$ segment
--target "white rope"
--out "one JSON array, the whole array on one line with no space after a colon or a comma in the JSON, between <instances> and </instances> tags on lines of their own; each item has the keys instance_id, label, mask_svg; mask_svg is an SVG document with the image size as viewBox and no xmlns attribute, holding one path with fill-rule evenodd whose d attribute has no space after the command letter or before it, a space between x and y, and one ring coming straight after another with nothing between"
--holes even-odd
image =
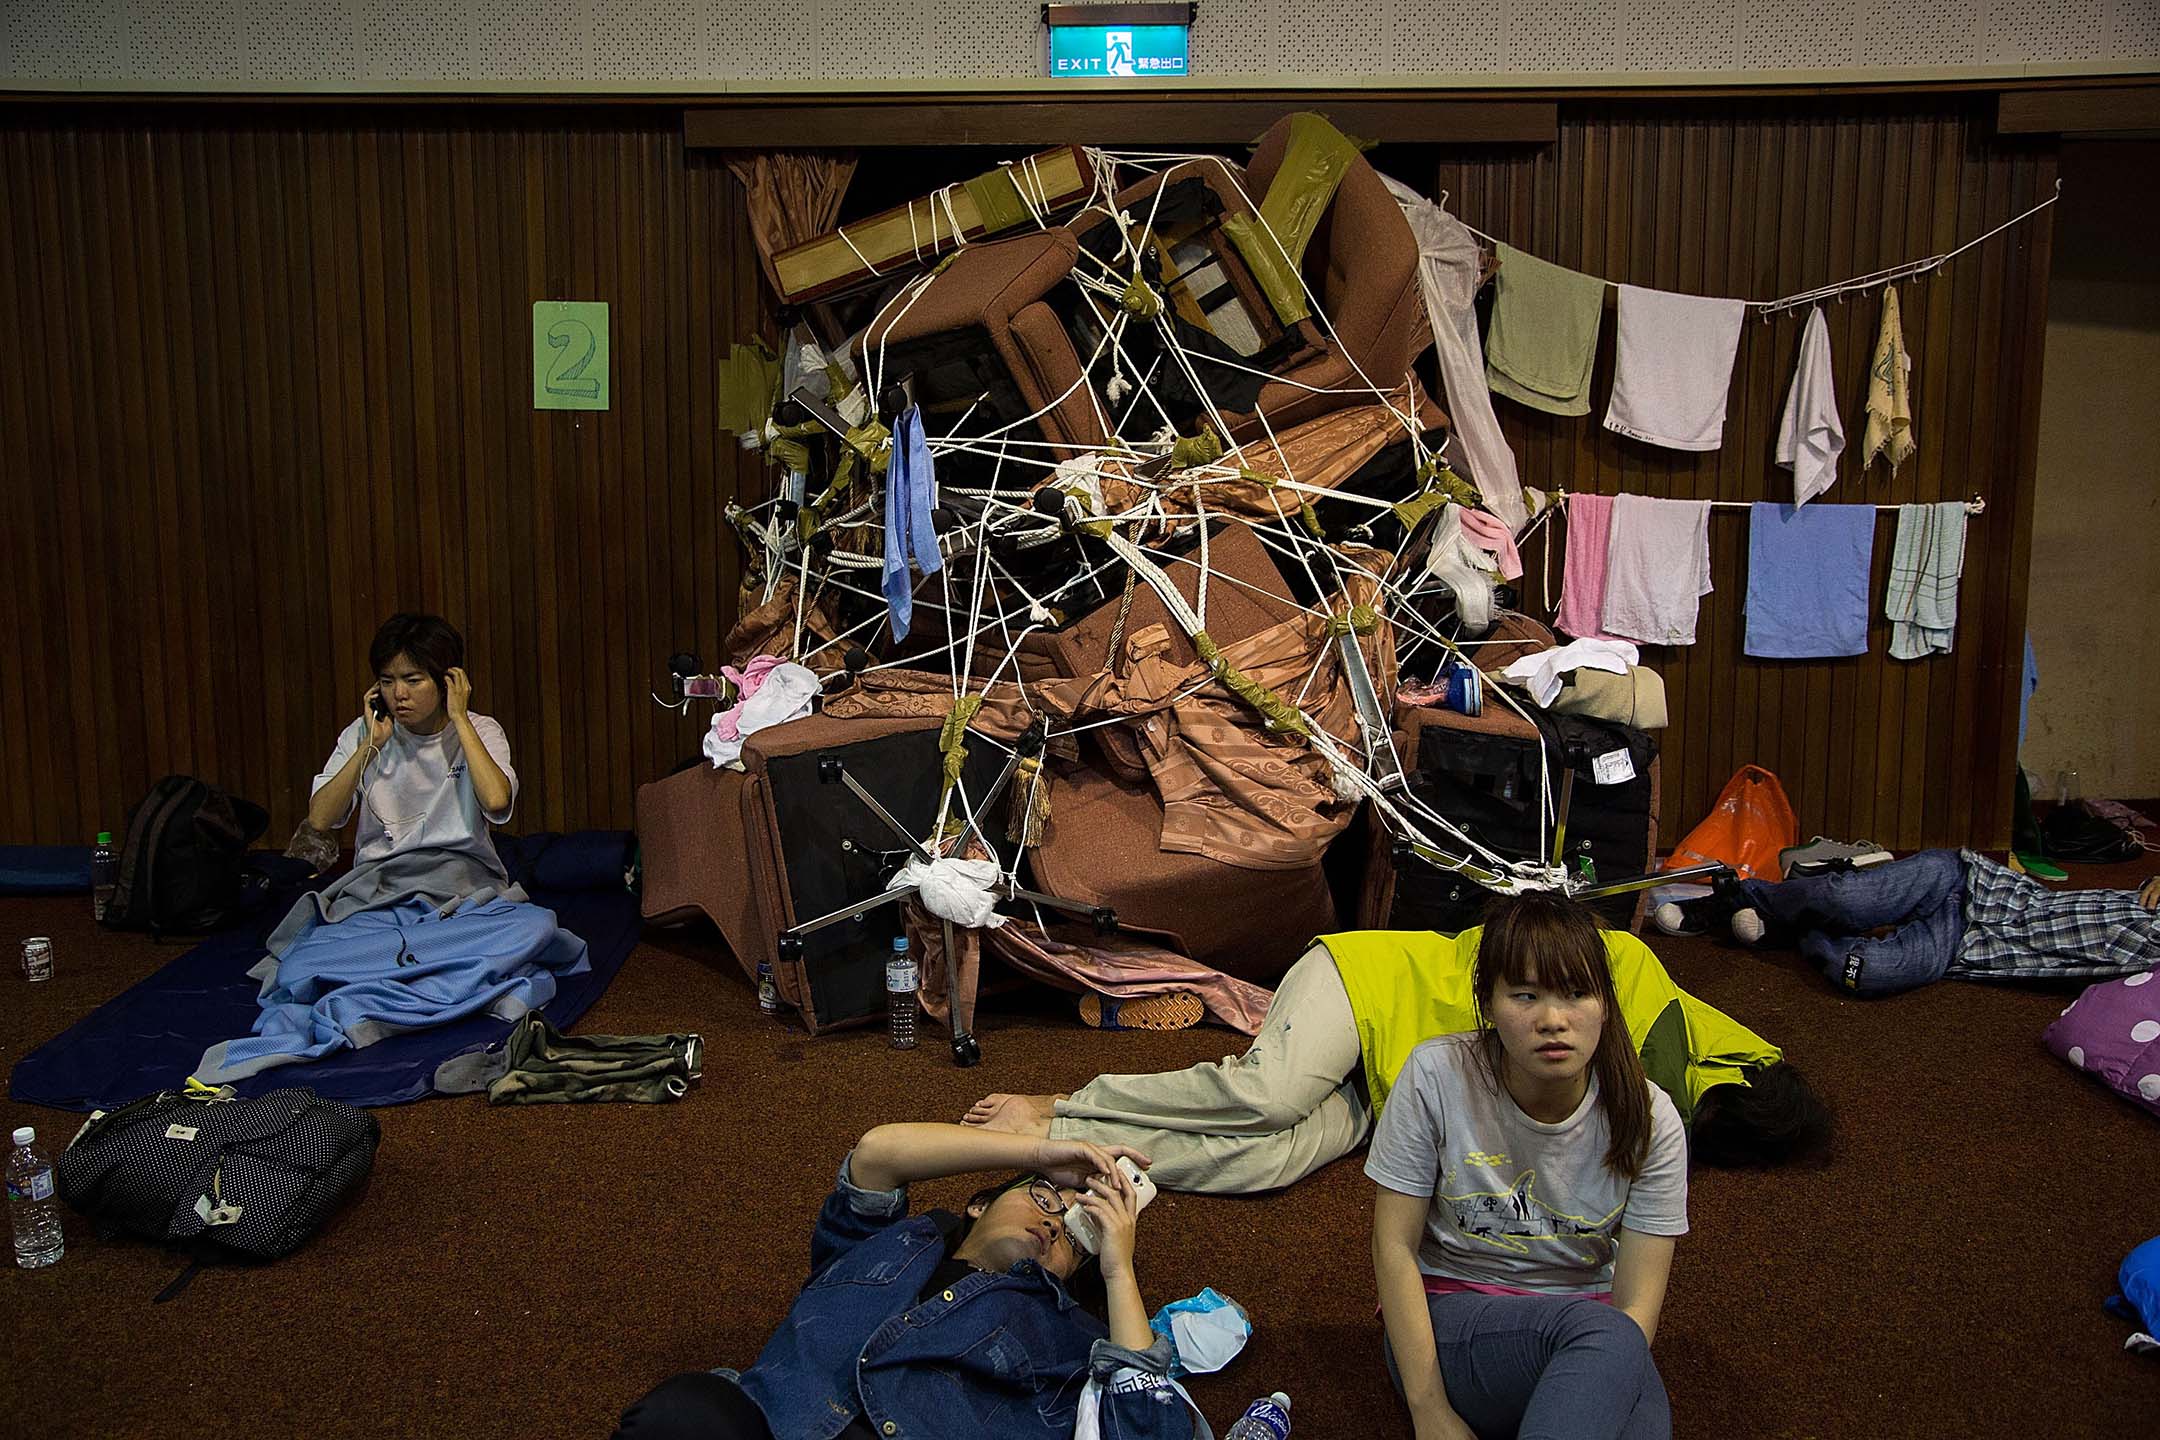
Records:
<instances>
[{"instance_id":1,"label":"white rope","mask_svg":"<svg viewBox=\"0 0 2160 1440\"><path fill-rule=\"evenodd\" d=\"M1947 252L1927 256L1771 300L1741 302L1750 308L1763 312L1766 316L1820 300L1878 288L1906 278L1928 274L1998 235L2025 222L2062 199L2062 181L2058 178L2054 183L2054 194L2024 211ZM1485 232L1464 223L1469 232L1496 246L1503 243ZM1603 284L1618 283L1592 275Z\"/></svg>"}]
</instances>

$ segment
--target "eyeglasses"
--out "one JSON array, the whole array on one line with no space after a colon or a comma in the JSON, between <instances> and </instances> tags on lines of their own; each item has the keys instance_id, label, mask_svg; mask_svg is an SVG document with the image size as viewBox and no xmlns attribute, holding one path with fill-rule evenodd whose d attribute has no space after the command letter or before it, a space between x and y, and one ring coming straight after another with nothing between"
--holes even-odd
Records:
<instances>
[{"instance_id":1,"label":"eyeglasses","mask_svg":"<svg viewBox=\"0 0 2160 1440\"><path fill-rule=\"evenodd\" d=\"M1038 1178L1028 1182L1026 1189L1030 1199L1044 1216L1060 1219L1058 1243L1064 1245L1078 1261L1084 1262L1091 1258L1072 1234L1064 1219L1068 1206L1061 1191L1051 1181Z\"/></svg>"}]
</instances>

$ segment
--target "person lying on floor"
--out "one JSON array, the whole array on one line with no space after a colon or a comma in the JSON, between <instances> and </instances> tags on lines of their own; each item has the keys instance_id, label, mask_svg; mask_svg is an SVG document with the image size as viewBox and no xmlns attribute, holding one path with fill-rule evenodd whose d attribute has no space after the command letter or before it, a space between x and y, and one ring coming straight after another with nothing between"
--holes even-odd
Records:
<instances>
[{"instance_id":1,"label":"person lying on floor","mask_svg":"<svg viewBox=\"0 0 2160 1440\"><path fill-rule=\"evenodd\" d=\"M195 1078L214 1084L371 1042L389 1034L485 1013L512 1020L554 998L557 977L587 968L586 946L511 883L488 830L511 816L518 785L506 736L496 720L472 712L460 632L439 616L401 613L390 617L373 638L369 658L375 679L312 787L307 823L315 832L332 833L359 817L353 868L332 886L302 897L266 942L270 957L250 973L262 981L261 1011L250 1038L223 1042L207 1050Z\"/></svg>"},{"instance_id":2,"label":"person lying on floor","mask_svg":"<svg viewBox=\"0 0 2160 1440\"><path fill-rule=\"evenodd\" d=\"M1531 1435L1547 1440L1667 1440L1672 1431L1668 1398L1651 1353L1678 1237L1687 1231L1687 1142L1676 1106L1643 1074L1593 911L1561 897L1528 896L1495 909L1473 965L1477 1030L1429 1039L1410 1052L1374 1135L1364 1170L1377 1186L1371 1248L1384 1326L1383 1356L1422 1440Z\"/></svg>"},{"instance_id":3,"label":"person lying on floor","mask_svg":"<svg viewBox=\"0 0 2160 1440\"><path fill-rule=\"evenodd\" d=\"M1028 1138L944 1124L886 1124L866 1132L843 1161L811 1235L809 1275L787 1317L749 1369L687 1373L665 1381L624 1411L615 1440L868 1440L895 1435L954 1440L1071 1440L1087 1377L1101 1379L1100 1433L1107 1440L1140 1437L1181 1440L1194 1434L1187 1406L1168 1380L1171 1342L1152 1333L1133 1267L1139 1198L1114 1161L1126 1155L1144 1169L1147 1157L1124 1148ZM908 1184L978 1171L1019 1168L1021 1172L973 1194L962 1212L909 1213ZM1064 1226L1065 1210L1077 1201L1099 1235L1099 1256L1090 1256ZM1101 1319L1080 1295L1106 1307Z\"/></svg>"},{"instance_id":4,"label":"person lying on floor","mask_svg":"<svg viewBox=\"0 0 2160 1440\"><path fill-rule=\"evenodd\" d=\"M1492 901L1484 925L1453 937L1419 931L1366 931L1323 936L1284 974L1253 1044L1244 1055L1172 1073L1102 1075L1070 1095L990 1095L969 1110L965 1123L1020 1133L1144 1148L1156 1159L1150 1174L1161 1188L1240 1195L1290 1185L1357 1147L1383 1113L1394 1077L1411 1051L1427 1038L1476 1028L1473 970L1492 927L1535 896ZM1677 986L1645 943L1625 931L1601 931L1627 1026L1644 1068L1690 1127L1694 1154L1715 1165L1775 1164L1812 1156L1828 1145L1832 1116L1803 1076L1769 1042Z\"/></svg>"},{"instance_id":5,"label":"person lying on floor","mask_svg":"<svg viewBox=\"0 0 2160 1440\"><path fill-rule=\"evenodd\" d=\"M1799 950L1832 984L1869 998L1901 993L1949 976L1967 979L2104 979L2151 970L2160 959L2160 877L2135 890L2055 890L1974 852L1937 849L1884 863L1773 882L1746 879L1681 907L1688 927L1701 932L1725 924L1742 943L1789 945Z\"/></svg>"}]
</instances>

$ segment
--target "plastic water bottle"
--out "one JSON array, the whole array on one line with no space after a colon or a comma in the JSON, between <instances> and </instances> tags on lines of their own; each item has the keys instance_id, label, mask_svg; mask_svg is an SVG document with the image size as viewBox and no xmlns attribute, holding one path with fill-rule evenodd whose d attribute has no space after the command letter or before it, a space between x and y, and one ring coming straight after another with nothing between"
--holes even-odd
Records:
<instances>
[{"instance_id":1,"label":"plastic water bottle","mask_svg":"<svg viewBox=\"0 0 2160 1440\"><path fill-rule=\"evenodd\" d=\"M1285 1440L1290 1433L1290 1399L1284 1392L1276 1392L1271 1395L1255 1400L1225 1434L1222 1440Z\"/></svg>"},{"instance_id":2,"label":"plastic water bottle","mask_svg":"<svg viewBox=\"0 0 2160 1440\"><path fill-rule=\"evenodd\" d=\"M894 937L886 969L886 985L890 1045L897 1049L912 1049L916 1044L918 968L906 934Z\"/></svg>"},{"instance_id":3,"label":"plastic water bottle","mask_svg":"<svg viewBox=\"0 0 2160 1440\"><path fill-rule=\"evenodd\" d=\"M91 877L94 919L102 923L106 915L109 902L116 889L119 870L118 854L113 844L111 832L99 832L91 863Z\"/></svg>"},{"instance_id":4,"label":"plastic water bottle","mask_svg":"<svg viewBox=\"0 0 2160 1440\"><path fill-rule=\"evenodd\" d=\"M757 965L757 986L759 1009L767 1016L778 1016L781 1006L780 999L773 973L771 961L765 958L760 958Z\"/></svg>"},{"instance_id":5,"label":"plastic water bottle","mask_svg":"<svg viewBox=\"0 0 2160 1440\"><path fill-rule=\"evenodd\" d=\"M13 1148L8 1161L6 1179L16 1264L26 1269L46 1268L58 1262L64 1254L64 1236L53 1168L35 1146L35 1128L22 1126L13 1132Z\"/></svg>"}]
</instances>

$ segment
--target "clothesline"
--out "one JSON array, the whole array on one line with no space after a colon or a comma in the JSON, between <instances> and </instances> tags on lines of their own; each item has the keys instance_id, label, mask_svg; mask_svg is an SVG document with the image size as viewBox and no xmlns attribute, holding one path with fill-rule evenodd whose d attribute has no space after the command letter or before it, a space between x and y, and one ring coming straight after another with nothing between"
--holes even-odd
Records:
<instances>
[{"instance_id":1,"label":"clothesline","mask_svg":"<svg viewBox=\"0 0 2160 1440\"><path fill-rule=\"evenodd\" d=\"M1711 500L1706 502L1710 507L1736 510L1749 509L1761 502L1741 500ZM1984 513L1987 507L1985 498L1977 494L1963 503L1967 515L1978 515ZM1879 513L1890 513L1902 510L1905 505L1897 503L1884 503L1873 506ZM1555 498L1555 505L1564 506L1571 497L1571 493L1564 492ZM1822 504L1836 504L1841 502L1829 501L1818 501ZM1907 502L1908 503L1925 504L1937 502Z\"/></svg>"},{"instance_id":2,"label":"clothesline","mask_svg":"<svg viewBox=\"0 0 2160 1440\"><path fill-rule=\"evenodd\" d=\"M1747 307L1761 311L1766 321L1771 314L1847 293L1871 289L1933 272L1959 256L2054 205L2061 199L2062 181L2056 179L2054 195L1952 250L1768 301L1743 301ZM1465 229L1496 247L1504 242L1465 222ZM1619 283L1593 276L1609 286ZM1441 204L1445 206L1448 194L1442 191Z\"/></svg>"}]
</instances>

